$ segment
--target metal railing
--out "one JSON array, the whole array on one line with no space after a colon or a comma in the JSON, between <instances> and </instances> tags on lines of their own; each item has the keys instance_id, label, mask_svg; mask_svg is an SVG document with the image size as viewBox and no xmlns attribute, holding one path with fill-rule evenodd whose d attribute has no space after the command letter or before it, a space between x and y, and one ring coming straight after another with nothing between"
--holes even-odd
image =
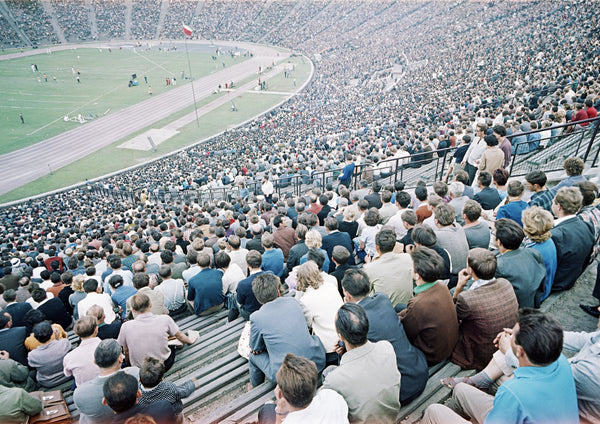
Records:
<instances>
[{"instance_id":1,"label":"metal railing","mask_svg":"<svg viewBox=\"0 0 600 424\"><path fill-rule=\"evenodd\" d=\"M512 144L512 152L509 172L511 176L522 176L533 170L537 169L549 172L563 170L563 160L572 156L581 157L587 165L593 167L597 166L600 149L600 143L596 142L600 123L600 116L575 123L571 122L526 132L507 135ZM370 183L374 180L378 180L384 184L394 184L398 181L404 181L409 189L414 187L420 178L429 183L441 180L447 175L456 147L451 147L409 156L385 159L376 164L360 164L355 166L350 186L351 189L358 189L360 180L365 179ZM240 188L233 185L208 189L189 189L178 191L153 190L146 193L150 202L159 203L184 204L188 202L196 202L200 204L231 200L240 197ZM342 172L343 167L309 173L287 175L271 180L277 193L281 196L289 193L298 196L314 186L325 187L330 184L337 188L337 178ZM116 199L135 203L140 201L140 192L105 188L98 184L89 187L91 191L101 195L110 196ZM246 181L245 185L251 195L261 195L262 179L258 176L253 180ZM527 141L531 135L549 132L550 136ZM580 127L568 133L566 129L589 122L586 127ZM525 141L519 142L513 139L525 137Z\"/></svg>"}]
</instances>

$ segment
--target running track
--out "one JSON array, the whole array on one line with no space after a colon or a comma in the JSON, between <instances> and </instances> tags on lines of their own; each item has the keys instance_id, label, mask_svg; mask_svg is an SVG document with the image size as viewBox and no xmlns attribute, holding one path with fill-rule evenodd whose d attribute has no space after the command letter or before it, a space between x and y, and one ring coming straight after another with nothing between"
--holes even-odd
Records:
<instances>
[{"instance_id":1,"label":"running track","mask_svg":"<svg viewBox=\"0 0 600 424\"><path fill-rule=\"evenodd\" d=\"M3 165L0 169L0 194L6 193L73 162L175 113L193 104L192 85L188 83L182 86L116 112L35 144L0 156L0 161ZM241 43L218 42L220 46L237 47L253 52L253 57L243 62L221 70L205 77L194 80L194 89L197 102L212 94L217 86L225 81L240 81L251 75L256 75L260 65L262 69L285 58L289 55L267 47ZM7 57L46 53L46 48L39 51L12 55ZM74 46L59 46L51 50L62 50ZM189 41L187 43L208 44L202 41ZM213 108L219 107L217 101ZM209 111L204 107L203 112ZM109 45L103 42L102 46Z\"/></svg>"}]
</instances>

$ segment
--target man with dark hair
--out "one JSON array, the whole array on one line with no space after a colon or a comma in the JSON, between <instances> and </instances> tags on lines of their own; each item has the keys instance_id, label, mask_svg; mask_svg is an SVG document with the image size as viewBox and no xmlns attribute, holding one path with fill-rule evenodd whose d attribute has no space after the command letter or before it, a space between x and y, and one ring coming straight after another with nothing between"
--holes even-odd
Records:
<instances>
[{"instance_id":1,"label":"man with dark hair","mask_svg":"<svg viewBox=\"0 0 600 424\"><path fill-rule=\"evenodd\" d=\"M267 404L258 412L259 424L268 424L276 422L276 416L285 416L286 421L294 423L329 424L342 424L347 423L348 407L344 399L335 391L328 389L322 389L317 393L318 372L314 363L308 359L288 353L285 357L279 370L276 375L277 386L274 391L276 404Z\"/></svg>"},{"instance_id":2,"label":"man with dark hair","mask_svg":"<svg viewBox=\"0 0 600 424\"><path fill-rule=\"evenodd\" d=\"M323 226L325 220L328 216L332 208L328 205L329 199L329 197L325 194L321 194L319 197L319 202L321 206L321 210L317 213L317 217L319 221L319 226Z\"/></svg>"},{"instance_id":3,"label":"man with dark hair","mask_svg":"<svg viewBox=\"0 0 600 424\"><path fill-rule=\"evenodd\" d=\"M144 360L139 375L140 387L142 395L138 402L142 407L149 406L159 401L166 400L173 406L175 415L182 419L183 404L182 399L190 396L197 387L195 378L187 380L180 385L164 381L163 378L166 372L164 362L156 358L148 356Z\"/></svg>"},{"instance_id":4,"label":"man with dark hair","mask_svg":"<svg viewBox=\"0 0 600 424\"><path fill-rule=\"evenodd\" d=\"M402 219L402 213L409 208L411 201L410 194L404 191L396 191L395 205L397 209L396 213L388 219L387 225L393 227L395 231L396 235L396 239L399 240L406 235L407 231L408 231L404 225Z\"/></svg>"},{"instance_id":5,"label":"man with dark hair","mask_svg":"<svg viewBox=\"0 0 600 424\"><path fill-rule=\"evenodd\" d=\"M295 230L291 226L291 220L292 219L278 215L273 218L272 223L276 230L273 233L274 245L282 250L286 262L287 262L290 250L298 241L298 237Z\"/></svg>"},{"instance_id":6,"label":"man with dark hair","mask_svg":"<svg viewBox=\"0 0 600 424\"><path fill-rule=\"evenodd\" d=\"M133 286L138 290L138 294L142 293L148 296L152 305L151 312L156 315L168 314L168 310L164 305L164 297L161 292L154 290L149 287L149 283L150 279L148 274L144 273L136 273L133 278ZM132 310L131 303L132 297L129 297L126 302L126 313L127 319L135 319L136 313Z\"/></svg>"},{"instance_id":7,"label":"man with dark hair","mask_svg":"<svg viewBox=\"0 0 600 424\"><path fill-rule=\"evenodd\" d=\"M72 327L72 317L68 313L60 299L56 298L48 299L47 294L44 290L39 288L32 291L32 299L39 304L36 309L43 313L45 317L53 323L59 324L67 331Z\"/></svg>"},{"instance_id":8,"label":"man with dark hair","mask_svg":"<svg viewBox=\"0 0 600 424\"><path fill-rule=\"evenodd\" d=\"M458 324L455 307L448 288L437 281L441 276L444 268L444 261L438 253L426 247L419 247L412 252L413 266L413 275L417 286L414 291L415 295L408 303L405 309L398 313L410 342L424 353L429 364L435 364L449 357L458 341Z\"/></svg>"},{"instance_id":9,"label":"man with dark hair","mask_svg":"<svg viewBox=\"0 0 600 424\"><path fill-rule=\"evenodd\" d=\"M470 249L478 247L486 249L489 247L491 233L489 224L484 220L480 219L482 210L481 205L477 202L471 199L470 199L465 202L461 212L464 222L463 229Z\"/></svg>"},{"instance_id":10,"label":"man with dark hair","mask_svg":"<svg viewBox=\"0 0 600 424\"><path fill-rule=\"evenodd\" d=\"M336 316L335 326L340 338L338 345L338 353L343 353L342 344L347 352L341 358L340 365L327 372L323 384L323 389L333 389L344 397L348 405L348 417L351 422L385 422L394 423L400 406L399 398L400 394L400 374L397 367L395 351L388 340L381 340L375 343L368 341L369 321L367 314L361 305L353 303L346 303L340 307Z\"/></svg>"},{"instance_id":11,"label":"man with dark hair","mask_svg":"<svg viewBox=\"0 0 600 424\"><path fill-rule=\"evenodd\" d=\"M199 316L207 315L218 311L223 308L225 298L222 293L222 272L218 270L210 268L211 260L210 255L201 252L198 256L198 265L202 270L190 279L188 287L187 300L192 301L195 314Z\"/></svg>"},{"instance_id":12,"label":"man with dark hair","mask_svg":"<svg viewBox=\"0 0 600 424\"><path fill-rule=\"evenodd\" d=\"M525 176L527 190L533 192L529 201L529 206L539 206L552 213L552 203L554 195L546 186L547 178L545 172L538 170L536 170L529 173Z\"/></svg>"},{"instance_id":13,"label":"man with dark hair","mask_svg":"<svg viewBox=\"0 0 600 424\"><path fill-rule=\"evenodd\" d=\"M28 358L28 364L31 369L35 369L36 373L36 380L43 388L50 388L71 379L63 373L63 358L72 348L71 342L66 338L56 340L53 336L54 331L49 321L41 321L33 327L33 334L36 340L40 342L40 345L29 353Z\"/></svg>"},{"instance_id":14,"label":"man with dark hair","mask_svg":"<svg viewBox=\"0 0 600 424\"><path fill-rule=\"evenodd\" d=\"M335 266L334 270L330 275L336 278L338 285L338 291L343 298L342 280L347 270L352 269L357 267L348 264L348 261L351 255L348 249L342 246L334 246L332 254L332 261Z\"/></svg>"},{"instance_id":15,"label":"man with dark hair","mask_svg":"<svg viewBox=\"0 0 600 424\"><path fill-rule=\"evenodd\" d=\"M345 303L355 303L363 307L369 319L369 330L367 335L368 341L375 342L385 339L392 344L396 355L397 368L401 375L400 396L400 404L406 404L420 394L424 389L429 376L427 364L424 354L418 349L411 345L405 333L404 328L393 307L388 297L381 293L376 293L369 297L370 285L368 277L364 271L356 269L347 271L342 281L343 289L343 295Z\"/></svg>"},{"instance_id":16,"label":"man with dark hair","mask_svg":"<svg viewBox=\"0 0 600 424\"><path fill-rule=\"evenodd\" d=\"M110 296L106 293L102 293L102 289L99 287L96 279L87 279L84 283L83 287L86 294L86 297L79 301L77 305L79 316L84 316L89 308L93 305L98 305L103 307L106 318L105 320L107 324L111 324L116 319L116 315L114 311L114 304Z\"/></svg>"},{"instance_id":17,"label":"man with dark hair","mask_svg":"<svg viewBox=\"0 0 600 424\"><path fill-rule=\"evenodd\" d=\"M506 328L512 328L517 320L518 303L511 283L502 278L494 278L497 265L496 257L489 250L480 248L470 250L467 262L467 267L459 272L457 285L453 297L456 304L456 310L459 323L459 339L452 355L452 362L466 369L483 369L490 360L496 349L493 343L495 336ZM471 285L465 289L466 285L472 279Z\"/></svg>"},{"instance_id":18,"label":"man with dark hair","mask_svg":"<svg viewBox=\"0 0 600 424\"><path fill-rule=\"evenodd\" d=\"M139 414L147 415L153 418L157 424L172 424L176 419L173 408L168 401L162 400L145 407L139 405L138 400L141 396L141 392L138 387L138 381L132 376L124 372L118 372L111 376L104 382L103 389L104 398L102 400L103 404L110 407L115 413L112 420L112 424L122 424L129 418Z\"/></svg>"},{"instance_id":19,"label":"man with dark hair","mask_svg":"<svg viewBox=\"0 0 600 424\"><path fill-rule=\"evenodd\" d=\"M468 384L458 383L454 388L453 397L448 403L448 407L437 404L429 406L425 412L422 422L426 424L437 423L471 423L454 412L470 417L474 422L482 423L578 423L579 419L576 390L572 372L568 361L561 353L563 342L563 331L561 325L553 318L533 309L525 308L520 311L517 323L512 330L505 331L498 336L498 343L501 348L514 354L518 363L512 379L502 384L494 397Z\"/></svg>"},{"instance_id":20,"label":"man with dark hair","mask_svg":"<svg viewBox=\"0 0 600 424\"><path fill-rule=\"evenodd\" d=\"M253 238L246 243L246 247L250 252L251 250L258 251L261 255L264 253L264 249L262 246L262 241L261 239L263 231L263 227L257 223L258 224L253 224L250 228Z\"/></svg>"},{"instance_id":21,"label":"man with dark hair","mask_svg":"<svg viewBox=\"0 0 600 424\"><path fill-rule=\"evenodd\" d=\"M236 294L236 303L232 309L230 309L228 320L233 321L240 313L244 320L248 320L251 314L261 308L260 302L256 298L252 289L252 284L255 278L265 272L261 270L262 258L261 254L256 251L249 251L246 257L246 261L249 271L249 276L238 283Z\"/></svg>"},{"instance_id":22,"label":"man with dark hair","mask_svg":"<svg viewBox=\"0 0 600 424\"><path fill-rule=\"evenodd\" d=\"M329 217L325 219L325 227L328 234L322 238L322 244L321 248L326 251L330 261L328 273L334 272L335 266L332 259L333 255L333 249L338 246L345 247L349 252L353 252L353 244L348 233L339 231L337 218ZM354 265L355 263L353 255L350 255L347 261L348 265Z\"/></svg>"},{"instance_id":23,"label":"man with dark hair","mask_svg":"<svg viewBox=\"0 0 600 424\"><path fill-rule=\"evenodd\" d=\"M381 189L381 184L377 181L373 182L373 183L369 193L364 198L369 204L368 209L372 208L381 209L382 205L381 197L379 193Z\"/></svg>"},{"instance_id":24,"label":"man with dark hair","mask_svg":"<svg viewBox=\"0 0 600 424\"><path fill-rule=\"evenodd\" d=\"M512 285L520 307L530 307L539 306L541 296L544 290L546 271L542 255L538 250L520 247L525 235L522 228L515 222L506 218L495 221L495 240L498 248L496 278L503 278L509 281Z\"/></svg>"},{"instance_id":25,"label":"man with dark hair","mask_svg":"<svg viewBox=\"0 0 600 424\"><path fill-rule=\"evenodd\" d=\"M412 276L412 261L410 255L406 253L393 253L396 242L395 232L383 230L376 234L375 240L376 250L379 257L371 262L364 265L364 270L369 277L372 293L383 293L388 296L394 306L400 303L405 304L412 298L413 283Z\"/></svg>"},{"instance_id":26,"label":"man with dark hair","mask_svg":"<svg viewBox=\"0 0 600 424\"><path fill-rule=\"evenodd\" d=\"M480 173L477 179L477 184L481 191L474 195L474 200L478 202L481 206L483 210L492 210L496 208L501 201L501 199L497 189L490 187L492 180L492 174L484 171Z\"/></svg>"},{"instance_id":27,"label":"man with dark hair","mask_svg":"<svg viewBox=\"0 0 600 424\"><path fill-rule=\"evenodd\" d=\"M417 222L421 223L432 215L432 210L428 206L427 200L428 196L428 192L426 186L417 186L415 189L414 194L419 203L415 210L417 217ZM415 206L413 203L413 209Z\"/></svg>"},{"instance_id":28,"label":"man with dark hair","mask_svg":"<svg viewBox=\"0 0 600 424\"><path fill-rule=\"evenodd\" d=\"M80 412L79 421L82 424L87 424L109 422L114 416L114 412L106 405L102 404L104 382L112 375L122 370L124 372L131 375L137 380L139 376L139 369L136 367L129 367L122 369L124 357L121 347L117 341L113 339L107 339L100 342L94 351L93 356L94 363L99 367L99 376L88 381L82 384L76 388L73 394L73 399L75 404Z\"/></svg>"},{"instance_id":29,"label":"man with dark hair","mask_svg":"<svg viewBox=\"0 0 600 424\"><path fill-rule=\"evenodd\" d=\"M325 365L325 350L318 336L310 334L300 305L297 300L290 297L280 297L280 290L281 284L279 278L269 273L261 273L252 282L252 289L255 296L262 306L260 309L250 315L251 328L250 337L250 355L249 359L250 385L254 388L264 381L265 375L271 381L276 381L276 373L279 369L286 354L291 353L305 357L313 361L320 373Z\"/></svg>"},{"instance_id":30,"label":"man with dark hair","mask_svg":"<svg viewBox=\"0 0 600 424\"><path fill-rule=\"evenodd\" d=\"M507 169L510 164L511 160L511 153L512 147L510 141L506 137L507 132L505 127L502 125L497 125L493 127L493 133L496 137L498 141L500 150L502 150L504 154L504 161L503 168Z\"/></svg>"},{"instance_id":31,"label":"man with dark hair","mask_svg":"<svg viewBox=\"0 0 600 424\"><path fill-rule=\"evenodd\" d=\"M4 312L0 312L0 342L1 350L5 351L9 354L10 358L26 366L28 365L27 358L27 351L24 344L25 340L28 336L27 331L25 327L13 327L12 323L12 319L9 313Z\"/></svg>"},{"instance_id":32,"label":"man with dark hair","mask_svg":"<svg viewBox=\"0 0 600 424\"><path fill-rule=\"evenodd\" d=\"M4 292L2 296L6 304L6 305L2 312L9 313L12 318L13 326L16 327L25 326L24 318L26 313L32 309L31 305L25 302L21 303L17 303L17 290L9 289Z\"/></svg>"}]
</instances>

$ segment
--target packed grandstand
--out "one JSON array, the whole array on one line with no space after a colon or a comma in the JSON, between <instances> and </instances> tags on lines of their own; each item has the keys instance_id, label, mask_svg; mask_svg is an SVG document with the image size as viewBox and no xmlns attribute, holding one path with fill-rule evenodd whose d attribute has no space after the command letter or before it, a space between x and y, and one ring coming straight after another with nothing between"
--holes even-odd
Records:
<instances>
[{"instance_id":1,"label":"packed grandstand","mask_svg":"<svg viewBox=\"0 0 600 424\"><path fill-rule=\"evenodd\" d=\"M96 41L181 40L183 23L194 29L193 38L261 43L289 48L314 60L314 76L303 91L269 113L173 155L74 188L7 205L0 209L3 309L0 325L0 366L23 376L0 378L0 418L21 421L40 412L43 403L29 400L27 409L8 410L9 387L63 391L71 416L83 422L123 422L145 412L157 422L169 422L184 411L188 421L209 422L417 422L459 422L435 404L443 403L479 422L553 422L600 422L598 333L564 333L565 346L579 351L569 362L561 355L563 334L555 319L523 307L544 310L545 300L571 289L599 251L600 221L597 186L586 178L597 167L600 94L600 3L579 1L263 1L7 0L0 2L0 46L10 49ZM508 358L513 350L521 367L557 366L564 373L549 382L524 382L521 371L500 387L495 401L465 390L492 387L492 381L514 374ZM540 349L514 334L530 329L562 334L547 361L538 358ZM140 404L118 405L116 387L127 387L130 374L140 379ZM511 386L547 390L543 412L540 397L506 400ZM477 308L489 325L479 329L465 307L473 307L478 291L493 301ZM308 400L294 398L289 375L297 370ZM354 339L365 316L378 333ZM550 171L565 171L566 177L547 184ZM366 374L351 364L361 350ZM476 411L460 404L461 397L476 399ZM581 309L597 318L597 300ZM394 324L375 314L393 311ZM425 337L424 323L431 323L436 333ZM272 411L263 403L276 399ZM599 282L592 295L600 300Z\"/></svg>"}]
</instances>

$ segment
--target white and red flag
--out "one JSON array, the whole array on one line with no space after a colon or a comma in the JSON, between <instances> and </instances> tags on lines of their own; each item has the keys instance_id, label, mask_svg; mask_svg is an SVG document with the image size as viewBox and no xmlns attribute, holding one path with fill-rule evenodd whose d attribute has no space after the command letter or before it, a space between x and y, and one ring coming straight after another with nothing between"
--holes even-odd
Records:
<instances>
[{"instance_id":1,"label":"white and red flag","mask_svg":"<svg viewBox=\"0 0 600 424\"><path fill-rule=\"evenodd\" d=\"M193 30L188 26L184 24L183 27L183 31L186 36L192 36L193 32Z\"/></svg>"}]
</instances>

